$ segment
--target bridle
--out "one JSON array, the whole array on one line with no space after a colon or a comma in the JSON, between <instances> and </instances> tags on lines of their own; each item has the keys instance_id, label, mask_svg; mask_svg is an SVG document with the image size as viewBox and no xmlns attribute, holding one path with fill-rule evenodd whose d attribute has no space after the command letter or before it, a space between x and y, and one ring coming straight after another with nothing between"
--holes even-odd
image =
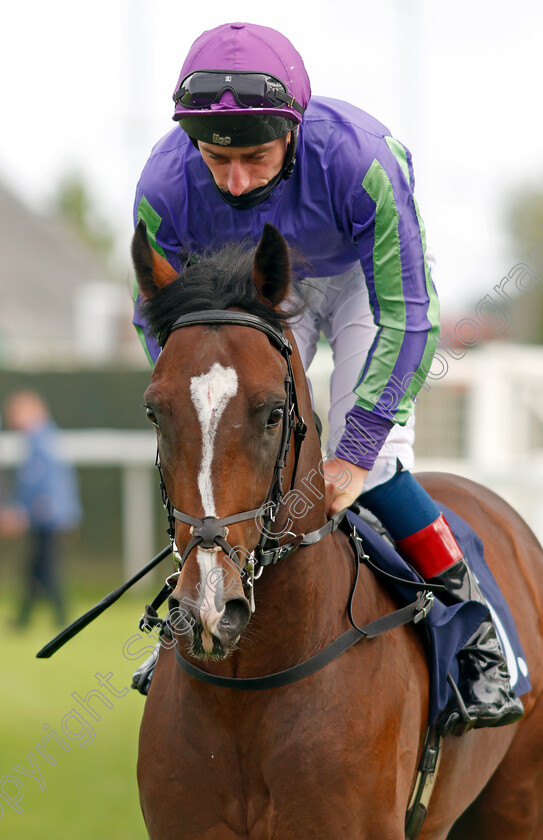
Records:
<instances>
[{"instance_id":1,"label":"bridle","mask_svg":"<svg viewBox=\"0 0 543 840\"><path fill-rule=\"evenodd\" d=\"M242 571L235 549L226 541L228 525L251 519L258 519L262 535L249 560L251 580L259 576L264 566L277 563L289 556L301 545L313 544L337 528L340 518L333 518L320 529L307 535L288 532L289 540L280 544L279 539L269 530L275 521L284 495L283 476L292 439L294 435L294 462L290 484L290 490L294 486L301 447L307 431L307 427L300 413L291 360L292 346L281 328L272 325L259 316L243 312L227 310L204 310L182 315L172 325L162 344L163 348L172 332L185 326L234 324L253 328L266 334L273 345L285 359L287 370L285 377L285 397L282 433L269 490L263 503L257 508L225 517L206 516L200 519L177 509L168 499L157 451L157 465L160 475L162 497L169 521L169 534L173 549L175 519L191 526L192 538L177 558L178 572L195 546L209 551L222 549Z\"/></svg>"},{"instance_id":2,"label":"bridle","mask_svg":"<svg viewBox=\"0 0 543 840\"><path fill-rule=\"evenodd\" d=\"M139 629L149 629L156 624L161 625L161 634L174 638L169 618L163 621L157 617L156 609L165 600L191 551L197 546L209 550L223 549L232 558L243 575L243 571L235 557L235 552L226 540L227 525L261 515L267 524L263 529L263 534L248 563L251 592L251 608L254 612L253 584L265 566L287 558L299 547L313 545L345 523L345 510L334 515L319 529L307 534L287 534L292 538L281 545L277 538L269 535L267 526L274 522L283 497L283 475L291 438L294 433L294 462L291 483L293 488L301 447L307 428L300 414L290 357L293 348L281 329L273 326L258 316L242 312L226 310L210 310L184 314L173 323L162 345L173 331L185 326L203 324L234 324L251 327L265 333L286 360L285 399L282 435L269 491L262 507L221 518L207 516L199 519L177 510L168 499L158 457L157 462L161 478L161 489L170 524L169 533L173 551L175 519L192 526L192 537L178 558L178 571L168 578L165 586L146 610ZM362 562L369 564L373 570L386 578L399 580L373 566L356 531L347 525L346 529L353 551L355 576L348 602L348 616L352 627L308 660L277 673L255 678L222 677L200 669L184 658L175 644L174 649L176 662L187 675L213 685L244 690L274 688L290 684L310 675L324 667L363 638L372 638L402 625L425 618L433 603L432 586L413 581L401 581L404 585L417 590L417 597L413 602L362 627L358 627L353 618L353 603L359 575L359 567ZM261 567L257 576L254 570L257 565Z\"/></svg>"},{"instance_id":3,"label":"bridle","mask_svg":"<svg viewBox=\"0 0 543 840\"><path fill-rule=\"evenodd\" d=\"M263 521L262 536L247 562L248 584L251 590L251 608L254 612L254 582L260 575L264 567L289 557L300 547L314 545L341 526L348 536L353 550L355 576L347 608L351 628L309 659L283 671L262 677L246 678L227 678L203 671L182 657L176 644L174 656L181 669L190 676L213 685L244 690L272 688L288 685L312 674L324 667L363 638L372 638L397 627L424 619L433 603L433 592L443 588L411 580L400 580L376 567L365 553L362 541L355 529L346 524L345 510L334 515L320 528L307 534L287 532L288 540L282 543L268 529L276 519L279 507L284 497L283 473L294 434L294 461L290 487L294 485L301 447L308 428L300 414L291 362L292 346L281 329L270 324L261 317L244 312L225 310L208 310L185 314L174 321L162 344L163 348L171 332L182 327L201 324L231 324L252 327L267 335L286 361L285 398L282 435L267 497L260 507L222 518L207 516L199 519L176 509L168 499L157 450L157 466L159 470L163 502L168 516L170 544L121 587L115 590L59 634L38 653L39 658L49 657L114 602L129 588L172 552L177 558L177 571L170 575L152 603L147 605L139 625L140 630L150 631L156 625L161 627L161 635L172 637L172 629L168 616L164 621L158 617L157 610L170 594L189 554L197 546L209 551L222 549L234 561L242 576L244 571L237 561L235 551L226 540L228 525L259 516ZM415 601L362 627L356 625L352 614L359 567L363 561L378 575L417 590ZM191 526L192 537L180 556L175 549L175 519Z\"/></svg>"}]
</instances>

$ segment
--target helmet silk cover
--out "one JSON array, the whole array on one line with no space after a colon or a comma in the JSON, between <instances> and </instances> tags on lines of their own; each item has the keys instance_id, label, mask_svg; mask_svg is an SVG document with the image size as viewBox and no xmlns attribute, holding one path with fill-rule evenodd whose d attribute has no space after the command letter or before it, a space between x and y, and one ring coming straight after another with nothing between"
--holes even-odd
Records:
<instances>
[{"instance_id":1,"label":"helmet silk cover","mask_svg":"<svg viewBox=\"0 0 543 840\"><path fill-rule=\"evenodd\" d=\"M249 23L230 23L205 32L194 42L183 65L173 97L176 105L173 117L189 135L194 145L198 147L198 140L221 146L253 146L273 141L291 132L290 141L282 168L268 183L249 192L236 196L219 188L210 172L213 183L222 199L235 209L251 209L266 200L281 180L289 178L294 168L296 145L296 127L300 124L311 95L310 82L301 57L287 38L274 29ZM226 89L220 94L225 77L217 76L217 97L206 104L185 105L179 98L184 81L192 74L205 71L220 71L231 75L232 84L236 83L235 74L249 73L275 77L285 88L283 95L297 103L297 108L286 102L269 102L247 107L238 94Z\"/></svg>"},{"instance_id":2,"label":"helmet silk cover","mask_svg":"<svg viewBox=\"0 0 543 840\"><path fill-rule=\"evenodd\" d=\"M192 73L204 70L249 72L273 75L284 83L288 92L305 110L311 95L310 82L301 57L287 38L274 29L249 23L225 24L203 33L192 45L183 65L174 93L174 98L184 79ZM203 118L217 122L213 118L219 115L227 118L232 126L231 118L237 116L246 118L250 115L278 117L285 122L290 121L296 125L301 122L302 116L298 110L290 106L247 108L239 105L231 92L226 90L219 101L199 110L185 107L177 101L173 118L185 128L186 118L203 123ZM237 142L233 137L231 145L253 145ZM289 125L282 133L287 133L293 126Z\"/></svg>"}]
</instances>

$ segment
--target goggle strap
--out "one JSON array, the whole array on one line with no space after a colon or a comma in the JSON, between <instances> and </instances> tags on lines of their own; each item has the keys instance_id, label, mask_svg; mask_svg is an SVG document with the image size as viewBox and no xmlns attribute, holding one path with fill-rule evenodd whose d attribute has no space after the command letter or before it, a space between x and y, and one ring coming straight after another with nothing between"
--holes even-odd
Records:
<instances>
[{"instance_id":1,"label":"goggle strap","mask_svg":"<svg viewBox=\"0 0 543 840\"><path fill-rule=\"evenodd\" d=\"M275 92L275 97L279 100L285 103L287 106L296 110L303 115L305 110L302 106L297 103L294 97L280 92Z\"/></svg>"}]
</instances>

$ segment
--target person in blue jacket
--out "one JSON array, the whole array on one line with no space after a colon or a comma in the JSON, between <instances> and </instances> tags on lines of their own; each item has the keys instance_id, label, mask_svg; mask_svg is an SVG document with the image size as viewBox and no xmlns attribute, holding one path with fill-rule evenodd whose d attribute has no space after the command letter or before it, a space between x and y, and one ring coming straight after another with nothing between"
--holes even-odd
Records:
<instances>
[{"instance_id":1,"label":"person in blue jacket","mask_svg":"<svg viewBox=\"0 0 543 840\"><path fill-rule=\"evenodd\" d=\"M413 405L427 377L439 337L439 307L427 257L425 231L414 194L414 176L410 152L378 120L343 100L311 96L310 83L301 57L284 35L268 27L232 22L203 33L189 49L173 94L175 128L157 143L143 171L136 193L135 220L144 219L154 248L180 271L182 252L199 252L245 238L257 242L265 222L271 222L311 266L311 289L304 314L292 328L306 370L312 360L321 330L330 343L335 357L331 388L329 460L331 477L339 462L350 477L350 483L326 480L326 503L329 516L357 501L379 518L396 542L398 549L426 580L446 586L452 601L485 600L442 513L408 470L413 466ZM460 655L461 689L471 726L497 726L518 720L524 709L511 687L506 663L489 614ZM136 305L135 324L152 363L160 351ZM439 720L443 732L461 733L467 729L453 703Z\"/></svg>"},{"instance_id":2,"label":"person in blue jacket","mask_svg":"<svg viewBox=\"0 0 543 840\"><path fill-rule=\"evenodd\" d=\"M33 391L21 391L12 395L6 402L4 409L7 427L22 433L24 437L24 455L15 472L13 501L0 512L0 533L6 536L28 533L29 543L24 589L16 621L17 626L22 627L28 624L35 604L41 596L50 602L59 627L66 624L66 612L59 570L62 537L77 527L82 517L77 480L74 469L62 456L59 450L58 430L42 397Z\"/></svg>"}]
</instances>

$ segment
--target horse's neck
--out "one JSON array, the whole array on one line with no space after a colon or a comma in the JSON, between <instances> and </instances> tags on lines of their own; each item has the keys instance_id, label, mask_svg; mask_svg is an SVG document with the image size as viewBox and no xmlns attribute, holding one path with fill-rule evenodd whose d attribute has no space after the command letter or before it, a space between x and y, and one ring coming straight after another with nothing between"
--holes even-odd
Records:
<instances>
[{"instance_id":1,"label":"horse's neck","mask_svg":"<svg viewBox=\"0 0 543 840\"><path fill-rule=\"evenodd\" d=\"M284 669L308 658L327 644L347 628L346 607L353 579L353 561L350 547L343 534L330 534L317 544L299 549L288 558L273 566L266 567L261 577L255 583L255 599L256 609L239 649L235 655L242 674L265 674Z\"/></svg>"},{"instance_id":2,"label":"horse's neck","mask_svg":"<svg viewBox=\"0 0 543 840\"><path fill-rule=\"evenodd\" d=\"M259 638L257 645L242 645L236 655L242 660L261 658L266 673L274 666L281 668L309 655L344 629L347 602L354 575L352 551L344 534L339 532L328 535L314 545L301 548L275 566L267 567L255 585L256 612L251 620L249 635ZM307 534L318 530L327 523L324 494L323 460L307 382L299 354L293 340L292 364L300 413L308 427L306 437L301 446L295 479L285 495L279 509L276 528L279 533ZM290 536L286 534L280 542L288 542Z\"/></svg>"}]
</instances>

